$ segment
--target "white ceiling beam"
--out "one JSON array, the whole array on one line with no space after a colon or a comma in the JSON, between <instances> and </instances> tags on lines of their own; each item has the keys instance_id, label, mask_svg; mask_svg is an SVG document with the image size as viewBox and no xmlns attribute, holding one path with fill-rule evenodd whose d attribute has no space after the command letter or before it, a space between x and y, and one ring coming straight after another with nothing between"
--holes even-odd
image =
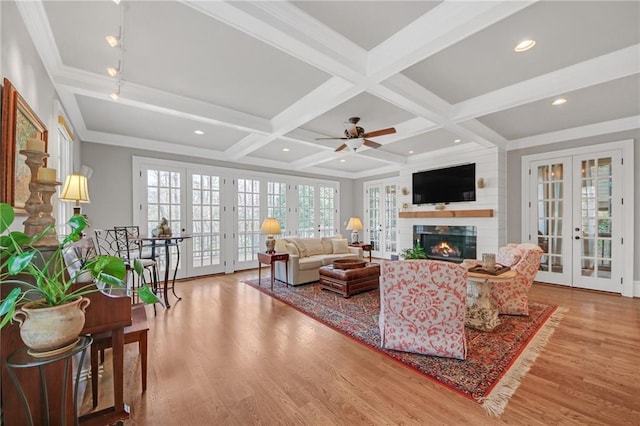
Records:
<instances>
[{"instance_id":1,"label":"white ceiling beam","mask_svg":"<svg viewBox=\"0 0 640 426\"><path fill-rule=\"evenodd\" d=\"M486 115L561 94L640 73L640 43L632 46L555 71L461 102L453 106L451 117L453 121L462 121Z\"/></svg>"},{"instance_id":2,"label":"white ceiling beam","mask_svg":"<svg viewBox=\"0 0 640 426\"><path fill-rule=\"evenodd\" d=\"M396 33L370 51L368 59L367 74L378 82L394 75L434 54L531 5L537 1L487 1L465 2L448 0L443 2Z\"/></svg>"},{"instance_id":3,"label":"white ceiling beam","mask_svg":"<svg viewBox=\"0 0 640 426\"><path fill-rule=\"evenodd\" d=\"M21 16L38 52L47 72L50 74L62 66L62 60L52 31L42 2L32 1L16 1L15 4Z\"/></svg>"},{"instance_id":4,"label":"white ceiling beam","mask_svg":"<svg viewBox=\"0 0 640 426\"><path fill-rule=\"evenodd\" d=\"M257 149L256 147L261 147L266 145L275 139L272 135L250 134L248 135L225 150L225 156L231 160L236 161L247 155Z\"/></svg>"},{"instance_id":5,"label":"white ceiling beam","mask_svg":"<svg viewBox=\"0 0 640 426\"><path fill-rule=\"evenodd\" d=\"M473 140L487 147L504 144L506 140L477 121L471 125L463 125L453 122L449 118L451 105L433 93L402 74L392 77L374 89L377 95L390 102L397 104L410 111L429 120L438 125L467 140ZM491 139L487 139L484 135L492 135Z\"/></svg>"},{"instance_id":6,"label":"white ceiling beam","mask_svg":"<svg viewBox=\"0 0 640 426\"><path fill-rule=\"evenodd\" d=\"M366 51L357 48L353 42L342 39L332 30L285 2L274 2L270 4L254 4L247 2L228 2L218 1L208 2L183 0L182 2L196 10L287 53L332 75L341 77L351 81L357 81L364 72L366 64Z\"/></svg>"},{"instance_id":7,"label":"white ceiling beam","mask_svg":"<svg viewBox=\"0 0 640 426\"><path fill-rule=\"evenodd\" d=\"M284 134L288 133L321 115L327 111L355 96L363 91L351 83L339 77L333 77L294 103L277 115L271 121L272 127L275 133Z\"/></svg>"},{"instance_id":8,"label":"white ceiling beam","mask_svg":"<svg viewBox=\"0 0 640 426\"><path fill-rule=\"evenodd\" d=\"M515 139L508 142L507 149L508 151L512 150L556 143L570 140L581 139L611 133L640 129L640 116L629 117L576 127L523 138Z\"/></svg>"},{"instance_id":9,"label":"white ceiling beam","mask_svg":"<svg viewBox=\"0 0 640 426\"><path fill-rule=\"evenodd\" d=\"M248 114L217 105L181 96L129 82L123 81L121 85L120 96L118 102L145 110L152 111L209 124L228 127L243 131L266 134L271 134L271 126L268 120ZM103 100L110 100L109 95L114 89L113 80L106 77L65 67L54 75L56 87L64 87L76 94Z\"/></svg>"}]
</instances>

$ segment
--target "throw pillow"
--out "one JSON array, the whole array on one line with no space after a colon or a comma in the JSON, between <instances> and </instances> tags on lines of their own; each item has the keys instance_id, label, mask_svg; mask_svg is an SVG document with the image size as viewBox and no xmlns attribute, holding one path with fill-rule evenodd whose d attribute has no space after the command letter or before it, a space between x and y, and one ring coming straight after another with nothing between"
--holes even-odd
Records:
<instances>
[{"instance_id":1,"label":"throw pillow","mask_svg":"<svg viewBox=\"0 0 640 426\"><path fill-rule=\"evenodd\" d=\"M347 240L345 239L334 239L330 242L332 242L333 253L336 254L346 254L350 253Z\"/></svg>"},{"instance_id":2,"label":"throw pillow","mask_svg":"<svg viewBox=\"0 0 640 426\"><path fill-rule=\"evenodd\" d=\"M285 247L286 247L287 252L291 255L295 256L299 256L299 252L296 246L292 243L286 243Z\"/></svg>"},{"instance_id":3,"label":"throw pillow","mask_svg":"<svg viewBox=\"0 0 640 426\"><path fill-rule=\"evenodd\" d=\"M507 266L512 266L519 262L522 256L522 251L517 247L512 246L508 245L510 246L500 248L498 253L496 257L496 263Z\"/></svg>"},{"instance_id":4,"label":"throw pillow","mask_svg":"<svg viewBox=\"0 0 640 426\"><path fill-rule=\"evenodd\" d=\"M329 254L333 253L333 247L331 242L333 238L334 237L321 237L321 240L324 254Z\"/></svg>"}]
</instances>

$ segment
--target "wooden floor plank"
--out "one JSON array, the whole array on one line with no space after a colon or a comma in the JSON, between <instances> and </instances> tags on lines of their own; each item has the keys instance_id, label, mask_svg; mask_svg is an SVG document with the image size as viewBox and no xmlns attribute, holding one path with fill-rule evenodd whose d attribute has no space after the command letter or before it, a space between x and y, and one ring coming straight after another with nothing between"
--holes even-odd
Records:
<instances>
[{"instance_id":1,"label":"wooden floor plank","mask_svg":"<svg viewBox=\"0 0 640 426\"><path fill-rule=\"evenodd\" d=\"M560 305L569 309L557 329L499 418L487 416L482 407L317 322L284 304L242 283L244 279L257 279L257 270L240 273L202 278L177 284L177 290L184 298L155 316L149 306L149 358L148 391L142 395L137 347L129 344L126 350L125 400L133 409L129 425L205 425L293 424L297 425L460 424L488 425L497 424L583 424L640 425L640 299L535 283L530 300ZM109 405L108 371L101 382L101 407Z\"/></svg>"}]
</instances>

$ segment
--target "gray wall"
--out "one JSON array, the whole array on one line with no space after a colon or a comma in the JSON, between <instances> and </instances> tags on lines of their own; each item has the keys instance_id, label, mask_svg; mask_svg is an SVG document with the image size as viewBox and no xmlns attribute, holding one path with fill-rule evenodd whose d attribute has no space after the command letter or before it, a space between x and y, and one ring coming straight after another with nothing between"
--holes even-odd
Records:
<instances>
[{"instance_id":1,"label":"gray wall","mask_svg":"<svg viewBox=\"0 0 640 426\"><path fill-rule=\"evenodd\" d=\"M250 170L290 176L297 176L336 181L340 181L340 217L341 233L345 232L344 225L354 211L354 201L353 180L306 174L242 164L218 161L211 159L177 155L173 154L93 143L82 143L82 163L92 168L94 172L89 182L91 203L82 205L83 212L88 215L94 228L105 228L120 224L133 224L132 191L132 156L137 156L198 164L202 164L240 170Z\"/></svg>"},{"instance_id":2,"label":"gray wall","mask_svg":"<svg viewBox=\"0 0 640 426\"><path fill-rule=\"evenodd\" d=\"M521 185L521 160L522 156L593 145L601 143L634 139L634 159L623 159L627 162L631 162L634 168L635 200L634 212L635 240L634 252L637 256L634 265L634 281L640 280L640 198L639 194L640 186L640 172L637 168L640 164L640 130L623 132L588 138L517 150L507 152L507 235L508 241L518 241L521 237L521 216L522 212Z\"/></svg>"}]
</instances>

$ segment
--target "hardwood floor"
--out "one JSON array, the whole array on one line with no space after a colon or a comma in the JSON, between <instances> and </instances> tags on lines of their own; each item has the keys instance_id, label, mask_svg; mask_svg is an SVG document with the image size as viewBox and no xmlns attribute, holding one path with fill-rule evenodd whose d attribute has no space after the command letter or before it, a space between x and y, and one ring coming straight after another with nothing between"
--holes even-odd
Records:
<instances>
[{"instance_id":1,"label":"hardwood floor","mask_svg":"<svg viewBox=\"0 0 640 426\"><path fill-rule=\"evenodd\" d=\"M481 406L456 394L244 284L241 280L257 278L257 270L232 275L211 277L179 283L177 289L184 299L154 316L152 308L147 307L150 327L148 391L142 395L137 347L129 344L126 350L125 400L132 407L130 425L235 425L272 424L319 425L402 424L409 425L470 424L475 425L508 424L546 425L575 424L640 425L640 300L535 283L530 299L569 308L559 326L512 398L501 418L488 417ZM108 397L100 405L109 405ZM102 387L101 396L108 394Z\"/></svg>"}]
</instances>

